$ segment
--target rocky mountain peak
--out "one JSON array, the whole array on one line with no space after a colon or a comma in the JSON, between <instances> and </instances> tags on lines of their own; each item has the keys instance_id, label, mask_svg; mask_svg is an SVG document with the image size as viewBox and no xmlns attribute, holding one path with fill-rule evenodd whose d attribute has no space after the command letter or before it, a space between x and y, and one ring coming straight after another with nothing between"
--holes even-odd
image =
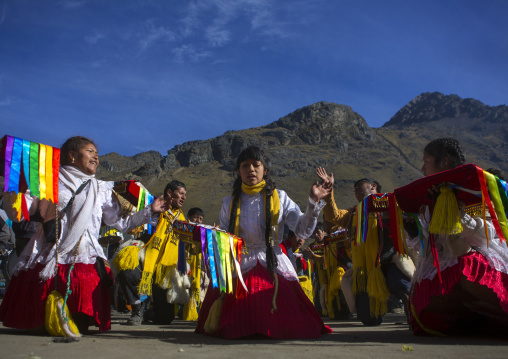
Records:
<instances>
[{"instance_id":1,"label":"rocky mountain peak","mask_svg":"<svg viewBox=\"0 0 508 359\"><path fill-rule=\"evenodd\" d=\"M299 141L303 144L315 145L318 144L335 144L342 137L346 137L351 136L355 138L365 137L370 138L373 134L364 118L355 112L349 106L326 102L320 102L301 108L274 122L266 126L267 129L283 129L291 132L295 137L292 142L295 144Z\"/></svg>"},{"instance_id":2,"label":"rocky mountain peak","mask_svg":"<svg viewBox=\"0 0 508 359\"><path fill-rule=\"evenodd\" d=\"M187 142L176 146L168 152L168 156L163 159L161 168L191 167L216 161L229 169L232 165L232 159L236 158L243 149L251 145L256 145L262 148L269 148L275 146L308 145L326 144L331 145L350 137L359 139L372 138L372 132L365 120L348 106L325 102L318 102L295 111L266 126L238 131L227 131L222 135L212 139Z\"/></svg>"},{"instance_id":3,"label":"rocky mountain peak","mask_svg":"<svg viewBox=\"0 0 508 359\"><path fill-rule=\"evenodd\" d=\"M406 126L443 120L450 122L460 122L461 125L471 125L478 122L501 123L508 120L508 107L503 105L494 107L488 106L477 100L469 98L463 99L456 95L446 95L436 92L430 93L423 93L412 100L395 114L383 127L396 126Z\"/></svg>"}]
</instances>

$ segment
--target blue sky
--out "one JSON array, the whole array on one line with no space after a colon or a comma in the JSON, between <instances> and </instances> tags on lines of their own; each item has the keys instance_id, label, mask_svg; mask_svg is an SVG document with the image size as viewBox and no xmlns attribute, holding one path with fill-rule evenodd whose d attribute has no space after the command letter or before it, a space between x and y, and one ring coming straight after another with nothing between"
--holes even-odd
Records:
<instances>
[{"instance_id":1,"label":"blue sky","mask_svg":"<svg viewBox=\"0 0 508 359\"><path fill-rule=\"evenodd\" d=\"M508 92L508 0L397 1L287 0L208 0L196 1L174 0L0 0L0 122L3 133L58 147L70 136L83 135L95 139L102 155L113 151L127 156L152 149L164 154L175 145L192 140L213 138L227 131L263 126L302 107L320 101L349 105L373 127L382 126L402 107L422 92L439 92L474 98L490 106L505 105Z\"/></svg>"}]
</instances>

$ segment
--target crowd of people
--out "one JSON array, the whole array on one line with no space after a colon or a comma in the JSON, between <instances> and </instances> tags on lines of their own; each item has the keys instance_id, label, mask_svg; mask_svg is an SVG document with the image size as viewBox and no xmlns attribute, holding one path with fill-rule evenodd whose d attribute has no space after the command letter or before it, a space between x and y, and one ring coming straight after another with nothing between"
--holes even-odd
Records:
<instances>
[{"instance_id":1,"label":"crowd of people","mask_svg":"<svg viewBox=\"0 0 508 359\"><path fill-rule=\"evenodd\" d=\"M246 251L242 254L235 272L232 291L224 292L210 283L210 264L202 254L200 245L184 243L171 231L174 220L202 224L206 214L199 208L193 208L185 215L182 210L187 196L186 185L178 180L169 181L161 196L140 211L126 211L120 204L112 182L98 180L95 175L100 160L93 140L78 136L70 138L62 145L59 177L58 206L25 192L29 214L35 219L32 232L22 231L23 218L12 205L14 193L3 193L2 242L15 244L19 257L0 307L0 320L4 326L41 333L47 330L47 302L53 290L64 293L69 315L82 335L92 325L105 332L111 328L111 308L120 290L123 303L130 311L129 326L145 323L170 324L176 317L197 322L196 333L231 339L258 335L279 339L317 338L333 331L323 323L323 317L338 320L357 320L368 326L380 325L387 312L400 308L415 335L439 335L478 331L494 332L508 328L508 246L496 231L489 213L468 213L460 201L456 207L463 230L452 234L433 234L429 229L434 207L443 189L439 182L430 186L425 196L433 201L422 206L418 216L404 217L402 231L407 248L402 254L395 240L393 212L368 210L368 198L385 199L380 181L366 177L354 181L353 194L359 205L341 210L335 201L333 174L320 167L315 171L319 180L312 184L304 212L282 189L276 188L272 179L270 160L260 147L249 146L237 158L231 195L223 199L218 229L242 237ZM465 157L458 142L450 137L430 142L423 151L423 176L428 177L464 165ZM108 258L99 242L101 226L107 225L125 234L146 223L157 229L152 234L142 233L123 241ZM489 169L500 183L505 180L497 169ZM57 229L52 228L53 242L46 228L55 222ZM318 221L322 211L323 221Z\"/></svg>"}]
</instances>

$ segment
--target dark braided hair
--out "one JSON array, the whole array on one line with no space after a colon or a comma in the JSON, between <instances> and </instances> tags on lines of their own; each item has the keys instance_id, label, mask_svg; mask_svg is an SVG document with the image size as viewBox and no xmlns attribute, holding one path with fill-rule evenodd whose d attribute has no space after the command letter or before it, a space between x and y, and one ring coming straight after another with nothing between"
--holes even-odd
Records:
<instances>
[{"instance_id":1,"label":"dark braided hair","mask_svg":"<svg viewBox=\"0 0 508 359\"><path fill-rule=\"evenodd\" d=\"M260 161L263 165L266 172L263 178L266 183L265 189L266 193L265 222L265 236L267 268L270 271L274 271L278 264L276 256L273 247L277 239L270 241L271 223L272 216L271 211L271 204L273 191L275 190L275 186L270 177L270 168L271 164L269 159L259 147L253 146L249 146L241 152L237 159L236 166L234 171L235 181L233 185L232 202L232 207L230 213L228 232L233 233L236 220L236 215L240 198L242 193L242 180L239 174L239 171L241 163L249 159Z\"/></svg>"},{"instance_id":2,"label":"dark braided hair","mask_svg":"<svg viewBox=\"0 0 508 359\"><path fill-rule=\"evenodd\" d=\"M440 165L443 158L448 157L450 161L451 168L455 168L464 164L465 162L465 156L458 141L453 138L440 138L429 142L423 152L433 157L436 165Z\"/></svg>"},{"instance_id":3,"label":"dark braided hair","mask_svg":"<svg viewBox=\"0 0 508 359\"><path fill-rule=\"evenodd\" d=\"M70 165L71 163L69 155L71 151L77 153L83 147L91 143L97 150L97 145L92 140L85 137L79 136L75 136L66 140L64 144L60 147L60 165Z\"/></svg>"}]
</instances>

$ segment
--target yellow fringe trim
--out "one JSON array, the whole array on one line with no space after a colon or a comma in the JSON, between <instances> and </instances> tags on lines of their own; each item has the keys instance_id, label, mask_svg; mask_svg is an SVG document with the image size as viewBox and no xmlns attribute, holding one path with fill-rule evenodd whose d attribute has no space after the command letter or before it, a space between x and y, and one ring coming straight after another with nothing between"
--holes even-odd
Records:
<instances>
[{"instance_id":1,"label":"yellow fringe trim","mask_svg":"<svg viewBox=\"0 0 508 359\"><path fill-rule=\"evenodd\" d=\"M429 228L429 233L440 234L458 234L464 230L460 221L460 213L456 196L453 191L446 186L442 186L440 189L440 193L436 201Z\"/></svg>"},{"instance_id":2,"label":"yellow fringe trim","mask_svg":"<svg viewBox=\"0 0 508 359\"><path fill-rule=\"evenodd\" d=\"M204 329L205 333L211 334L215 334L218 328L220 320L222 308L223 301L223 297L222 296L216 300L215 301L212 305L211 307L204 325Z\"/></svg>"},{"instance_id":3,"label":"yellow fringe trim","mask_svg":"<svg viewBox=\"0 0 508 359\"><path fill-rule=\"evenodd\" d=\"M122 271L129 270L133 270L139 266L139 260L138 255L141 248L136 246L131 245L124 248L119 252L113 261L117 268Z\"/></svg>"},{"instance_id":4,"label":"yellow fringe trim","mask_svg":"<svg viewBox=\"0 0 508 359\"><path fill-rule=\"evenodd\" d=\"M138 291L141 294L145 294L149 296L152 295L153 274L154 273L147 272L143 272Z\"/></svg>"},{"instance_id":5,"label":"yellow fringe trim","mask_svg":"<svg viewBox=\"0 0 508 359\"><path fill-rule=\"evenodd\" d=\"M197 321L198 317L197 308L196 302L194 297L191 297L190 301L189 301L184 305L183 314L183 320L188 321Z\"/></svg>"},{"instance_id":6,"label":"yellow fringe trim","mask_svg":"<svg viewBox=\"0 0 508 359\"><path fill-rule=\"evenodd\" d=\"M353 271L353 284L352 288L353 292L356 296L357 293L365 292L367 289L367 273L365 268L354 268Z\"/></svg>"},{"instance_id":7,"label":"yellow fringe trim","mask_svg":"<svg viewBox=\"0 0 508 359\"><path fill-rule=\"evenodd\" d=\"M382 316L387 313L387 302L390 295L386 284L386 280L379 266L372 269L369 275L367 286L367 292L369 296L370 302L370 312L371 316L378 318Z\"/></svg>"},{"instance_id":8,"label":"yellow fringe trim","mask_svg":"<svg viewBox=\"0 0 508 359\"><path fill-rule=\"evenodd\" d=\"M176 268L175 266L167 266L160 264L158 264L156 268L156 275L155 284L159 286L161 288L166 289L170 287L172 276L172 272L177 269Z\"/></svg>"}]
</instances>

